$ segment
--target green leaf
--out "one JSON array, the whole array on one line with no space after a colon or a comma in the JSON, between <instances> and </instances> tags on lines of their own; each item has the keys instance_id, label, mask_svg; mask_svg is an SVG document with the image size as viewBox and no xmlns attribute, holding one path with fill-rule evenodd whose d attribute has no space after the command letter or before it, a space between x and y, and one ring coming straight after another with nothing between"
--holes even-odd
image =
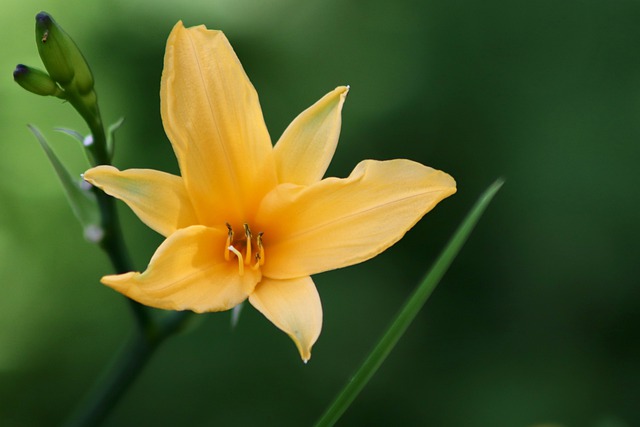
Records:
<instances>
[{"instance_id":1,"label":"green leaf","mask_svg":"<svg viewBox=\"0 0 640 427\"><path fill-rule=\"evenodd\" d=\"M75 181L64 165L58 158L53 151L45 138L37 128L32 125L27 125L40 144L52 165L63 187L65 194L74 214L83 226L85 236L89 241L97 242L101 240L103 234L100 225L100 211L94 195L88 190L81 188L80 183Z\"/></svg>"},{"instance_id":2,"label":"green leaf","mask_svg":"<svg viewBox=\"0 0 640 427\"><path fill-rule=\"evenodd\" d=\"M505 181L499 179L490 186L481 196L457 230L426 276L405 304L381 339L351 379L316 424L316 427L333 426L338 420L372 377L394 347L425 303L463 246L474 227L493 198Z\"/></svg>"}]
</instances>

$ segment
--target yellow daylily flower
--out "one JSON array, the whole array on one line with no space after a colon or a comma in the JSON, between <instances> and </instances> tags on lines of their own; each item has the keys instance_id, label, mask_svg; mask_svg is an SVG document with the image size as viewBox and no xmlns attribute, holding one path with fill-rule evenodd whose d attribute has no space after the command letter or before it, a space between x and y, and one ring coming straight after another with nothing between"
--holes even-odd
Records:
<instances>
[{"instance_id":1,"label":"yellow daylily flower","mask_svg":"<svg viewBox=\"0 0 640 427\"><path fill-rule=\"evenodd\" d=\"M180 21L172 30L167 43L161 86L161 111L163 123L179 163L181 177L154 170L133 169L120 171L110 166L99 166L86 171L84 179L124 202L150 227L166 237L155 253L145 271L105 276L101 282L143 304L161 309L206 312L228 310L246 300L294 340L304 362L308 360L322 327L322 304L310 275L359 263L372 258L394 244L429 210L456 191L456 183L450 175L409 160L362 161L346 179L322 178L335 152L341 125L341 111L349 88L341 85L296 117L273 147L266 128L256 92L224 34L201 26L186 29Z\"/></svg>"}]
</instances>

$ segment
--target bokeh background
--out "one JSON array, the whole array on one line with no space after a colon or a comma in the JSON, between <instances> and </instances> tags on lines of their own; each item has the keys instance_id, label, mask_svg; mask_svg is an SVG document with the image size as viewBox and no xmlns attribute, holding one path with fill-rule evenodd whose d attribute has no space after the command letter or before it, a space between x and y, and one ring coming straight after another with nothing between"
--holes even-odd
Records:
<instances>
[{"instance_id":1,"label":"bokeh background","mask_svg":"<svg viewBox=\"0 0 640 427\"><path fill-rule=\"evenodd\" d=\"M442 283L385 364L341 420L342 426L561 426L628 427L640 425L640 290L639 286L640 130L640 2L628 0L455 1L255 0L113 0L109 1L1 0L0 17L0 426L45 426L61 423L126 338L133 322L124 299L97 281L112 270L101 251L84 241L51 167L25 124L36 123L75 174L87 167L77 143L53 130L57 125L87 131L71 108L55 99L28 94L12 81L11 73L17 62L41 67L34 41L34 15L43 9L52 14L79 44L94 70L104 119L111 123L124 116L115 162L120 167L150 167L177 173L176 163L162 127L159 111L159 85L165 39L177 20L224 30L258 91L273 141L297 114L339 84L351 84L338 151L328 174L343 177L363 158L410 158L449 172L458 180L459 192L432 211L398 244L371 262L314 277L324 303L325 325L310 364L303 365L289 339L248 306L237 328L231 331L228 313L203 315L190 331L164 344L105 425L305 426L316 420L366 355L483 189L499 176L507 181ZM143 269L161 239L122 208L126 236L137 266Z\"/></svg>"}]
</instances>

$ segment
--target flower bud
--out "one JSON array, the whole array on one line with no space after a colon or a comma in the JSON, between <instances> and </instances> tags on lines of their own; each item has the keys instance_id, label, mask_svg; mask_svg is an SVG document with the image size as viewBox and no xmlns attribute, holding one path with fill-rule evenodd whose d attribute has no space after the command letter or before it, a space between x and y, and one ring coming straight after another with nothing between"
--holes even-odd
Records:
<instances>
[{"instance_id":1,"label":"flower bud","mask_svg":"<svg viewBox=\"0 0 640 427\"><path fill-rule=\"evenodd\" d=\"M75 43L47 12L40 12L36 17L36 41L41 58L52 79L60 84L66 90L71 90L84 94L92 90L94 83L92 74L86 61Z\"/></svg>"},{"instance_id":2,"label":"flower bud","mask_svg":"<svg viewBox=\"0 0 640 427\"><path fill-rule=\"evenodd\" d=\"M37 69L20 64L18 64L13 73L14 80L21 86L28 91L43 96L55 96L60 98L64 98L64 93L52 78L46 73Z\"/></svg>"}]
</instances>

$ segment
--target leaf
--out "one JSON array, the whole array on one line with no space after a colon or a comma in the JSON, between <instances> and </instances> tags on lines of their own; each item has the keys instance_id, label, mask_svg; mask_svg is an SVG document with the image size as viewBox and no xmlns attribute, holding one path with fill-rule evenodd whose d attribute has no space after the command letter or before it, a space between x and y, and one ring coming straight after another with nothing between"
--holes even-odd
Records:
<instances>
[{"instance_id":1,"label":"leaf","mask_svg":"<svg viewBox=\"0 0 640 427\"><path fill-rule=\"evenodd\" d=\"M65 194L74 214L83 226L85 236L89 241L97 242L101 240L103 234L100 225L100 214L98 205L95 196L87 189L81 188L80 184L74 180L66 168L53 151L45 138L37 128L31 124L27 126L37 139L52 165L63 187Z\"/></svg>"},{"instance_id":2,"label":"leaf","mask_svg":"<svg viewBox=\"0 0 640 427\"><path fill-rule=\"evenodd\" d=\"M503 179L499 179L490 186L481 196L457 230L428 273L398 314L378 343L357 371L316 424L316 427L333 426L347 409L384 361L428 299L431 294L463 246L475 226L494 196L504 183Z\"/></svg>"}]
</instances>

